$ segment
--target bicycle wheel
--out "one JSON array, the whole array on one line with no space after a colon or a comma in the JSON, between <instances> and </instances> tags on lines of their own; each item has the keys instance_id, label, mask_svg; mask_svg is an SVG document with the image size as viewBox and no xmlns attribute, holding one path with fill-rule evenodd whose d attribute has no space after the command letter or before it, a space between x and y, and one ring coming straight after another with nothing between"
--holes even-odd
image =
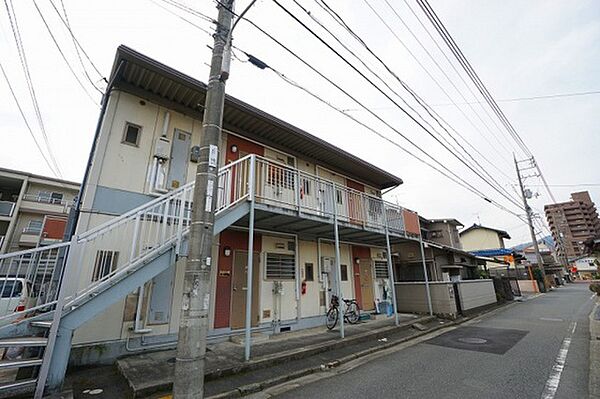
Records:
<instances>
[{"instance_id":1,"label":"bicycle wheel","mask_svg":"<svg viewBox=\"0 0 600 399\"><path fill-rule=\"evenodd\" d=\"M326 325L329 330L331 330L336 326L338 319L338 309L334 307L333 307L328 310L326 318Z\"/></svg>"},{"instance_id":2,"label":"bicycle wheel","mask_svg":"<svg viewBox=\"0 0 600 399\"><path fill-rule=\"evenodd\" d=\"M347 305L346 317L349 323L352 324L356 324L360 319L360 310L356 302L351 302L351 303Z\"/></svg>"}]
</instances>

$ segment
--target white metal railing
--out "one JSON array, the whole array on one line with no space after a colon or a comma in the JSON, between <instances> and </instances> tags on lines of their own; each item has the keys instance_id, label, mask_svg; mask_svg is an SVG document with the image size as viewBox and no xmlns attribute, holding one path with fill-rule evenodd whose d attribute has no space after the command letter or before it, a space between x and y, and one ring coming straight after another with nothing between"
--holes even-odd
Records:
<instances>
[{"instance_id":1,"label":"white metal railing","mask_svg":"<svg viewBox=\"0 0 600 399\"><path fill-rule=\"evenodd\" d=\"M6 216L11 217L13 213L15 206L15 202L7 201L0 201L0 216Z\"/></svg>"},{"instance_id":2,"label":"white metal railing","mask_svg":"<svg viewBox=\"0 0 600 399\"><path fill-rule=\"evenodd\" d=\"M35 194L26 194L24 195L23 196L23 200L42 203L49 204L60 205L64 205L68 202L67 201L61 198L53 198L49 196L42 196Z\"/></svg>"},{"instance_id":3,"label":"white metal railing","mask_svg":"<svg viewBox=\"0 0 600 399\"><path fill-rule=\"evenodd\" d=\"M26 310L13 313L11 309L0 310L0 325L41 310L51 309L57 300L63 270L67 267L65 285L65 306L70 306L78 303L108 287L168 246L179 246L190 225L194 186L192 182L74 237L71 241L14 253L0 255L0 288L13 278L22 278L32 283L34 295ZM250 198L249 187L254 187L255 200L260 203L296 210L301 218L304 213L330 219L336 214L339 220L365 228L383 231L387 227L391 233L406 234L404 215L410 211L369 194L357 191L303 171L254 155L249 155L222 168L218 173L216 209L217 214L240 202ZM251 165L253 161L255 165L253 177Z\"/></svg>"},{"instance_id":4,"label":"white metal railing","mask_svg":"<svg viewBox=\"0 0 600 399\"><path fill-rule=\"evenodd\" d=\"M401 234L406 234L404 219L405 213L415 213L397 205L385 201L379 197L355 190L345 186L320 177L262 157L256 156L256 201L268 204L296 210L301 213L308 213L325 217L332 218L335 211L339 220L377 230L384 230L387 226L392 233Z\"/></svg>"}]
</instances>

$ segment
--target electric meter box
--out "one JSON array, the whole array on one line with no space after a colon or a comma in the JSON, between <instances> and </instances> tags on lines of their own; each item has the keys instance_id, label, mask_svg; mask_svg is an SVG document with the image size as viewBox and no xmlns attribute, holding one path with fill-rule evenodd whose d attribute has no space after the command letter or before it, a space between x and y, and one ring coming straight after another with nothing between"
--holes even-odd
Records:
<instances>
[{"instance_id":1,"label":"electric meter box","mask_svg":"<svg viewBox=\"0 0 600 399\"><path fill-rule=\"evenodd\" d=\"M170 141L168 138L164 137L159 137L156 142L155 148L155 152L154 156L160 159L169 159L170 157L169 152L170 154Z\"/></svg>"}]
</instances>

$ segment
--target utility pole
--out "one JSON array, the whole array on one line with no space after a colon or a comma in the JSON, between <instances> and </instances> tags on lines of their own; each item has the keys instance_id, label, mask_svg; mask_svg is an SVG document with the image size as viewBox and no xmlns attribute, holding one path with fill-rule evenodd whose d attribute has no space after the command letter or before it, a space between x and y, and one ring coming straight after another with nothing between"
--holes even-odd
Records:
<instances>
[{"instance_id":1,"label":"utility pole","mask_svg":"<svg viewBox=\"0 0 600 399\"><path fill-rule=\"evenodd\" d=\"M212 255L214 212L217 194L217 179L219 160L219 140L221 132L225 94L225 82L229 74L227 68L230 62L231 51L226 51L231 38L230 33L234 0L220 0L218 7L218 17L216 29L203 119L199 160L196 173L188 256L186 263L175 369L173 395L175 399L203 398L206 343L208 328L208 317L210 298L210 285L211 269L213 264Z\"/></svg>"},{"instance_id":2,"label":"utility pole","mask_svg":"<svg viewBox=\"0 0 600 399\"><path fill-rule=\"evenodd\" d=\"M528 197L525 192L522 178L518 163L516 157L513 153L514 160L522 197L530 232L536 255L538 265L540 270L542 274L543 282L543 292L547 291L546 290L546 275L542 257L540 253L538 244L533 225L532 216L532 210L527 201Z\"/></svg>"}]
</instances>

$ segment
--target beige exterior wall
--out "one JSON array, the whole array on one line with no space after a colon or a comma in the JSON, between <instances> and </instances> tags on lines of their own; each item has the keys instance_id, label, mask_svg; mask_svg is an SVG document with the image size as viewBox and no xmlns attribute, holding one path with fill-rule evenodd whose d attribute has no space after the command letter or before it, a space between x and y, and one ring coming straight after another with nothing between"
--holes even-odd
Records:
<instances>
[{"instance_id":1,"label":"beige exterior wall","mask_svg":"<svg viewBox=\"0 0 600 399\"><path fill-rule=\"evenodd\" d=\"M191 133L191 146L200 145L201 121L149 102L127 93L114 91L109 100L94 158L94 166L91 171L83 202L82 212L76 232L82 233L113 218L115 214L100 214L93 206L98 186L145 195L157 196L162 193L153 191L150 182L150 170L154 157L156 140L163 134L163 124L166 112L170 115L166 130L168 139L172 141L175 129ZM296 281L283 281L283 295L273 295L273 282L265 277L265 252L288 253L287 246L282 250L276 243L294 241L293 237L286 237L264 234L262 238L261 262L255 270L259 275L259 323L269 324L276 317L275 310L279 309L278 317L282 322L297 318ZM133 293L77 331L74 343L81 344L122 339L137 336L132 331L132 307L137 303L137 294ZM320 276L321 269L317 242L299 240L299 255L297 259L300 273L297 277L301 285L306 263L313 263L314 281L306 281L306 294L299 293L301 317L310 317L322 315L327 311L321 301L323 286ZM149 336L177 332L183 281L184 260L180 260L176 266L170 322L163 325L152 325ZM342 185L346 185L346 177L333 173L306 160L293 157L296 165L300 170L332 180ZM348 280L342 282L343 297L355 297L350 245L341 245L341 264L346 265ZM101 247L89 249L79 277L79 288L90 284L96 251ZM138 146L122 143L126 122L141 126ZM265 146L265 157L287 164L289 154ZM321 245L321 257L335 258L334 246L324 241ZM110 243L124 256L129 253L128 243ZM194 176L196 164L189 161L186 180L191 181ZM144 307L146 313L151 292L150 284L146 284ZM215 294L215 282L218 261L213 268L212 298ZM222 133L222 147L226 149L229 133ZM210 326L214 325L214 299L210 311ZM366 186L366 191L375 195L380 195L377 189ZM216 243L213 256L216 260L220 253ZM168 174L168 162L164 168ZM222 164L226 157L221 156ZM147 318L145 312L141 319ZM270 313L270 317L263 316Z\"/></svg>"},{"instance_id":2,"label":"beige exterior wall","mask_svg":"<svg viewBox=\"0 0 600 399\"><path fill-rule=\"evenodd\" d=\"M504 247L503 242L499 237L498 233L490 230L482 229L473 229L462 234L461 233L460 239L462 243L463 250L468 251L503 248Z\"/></svg>"}]
</instances>

